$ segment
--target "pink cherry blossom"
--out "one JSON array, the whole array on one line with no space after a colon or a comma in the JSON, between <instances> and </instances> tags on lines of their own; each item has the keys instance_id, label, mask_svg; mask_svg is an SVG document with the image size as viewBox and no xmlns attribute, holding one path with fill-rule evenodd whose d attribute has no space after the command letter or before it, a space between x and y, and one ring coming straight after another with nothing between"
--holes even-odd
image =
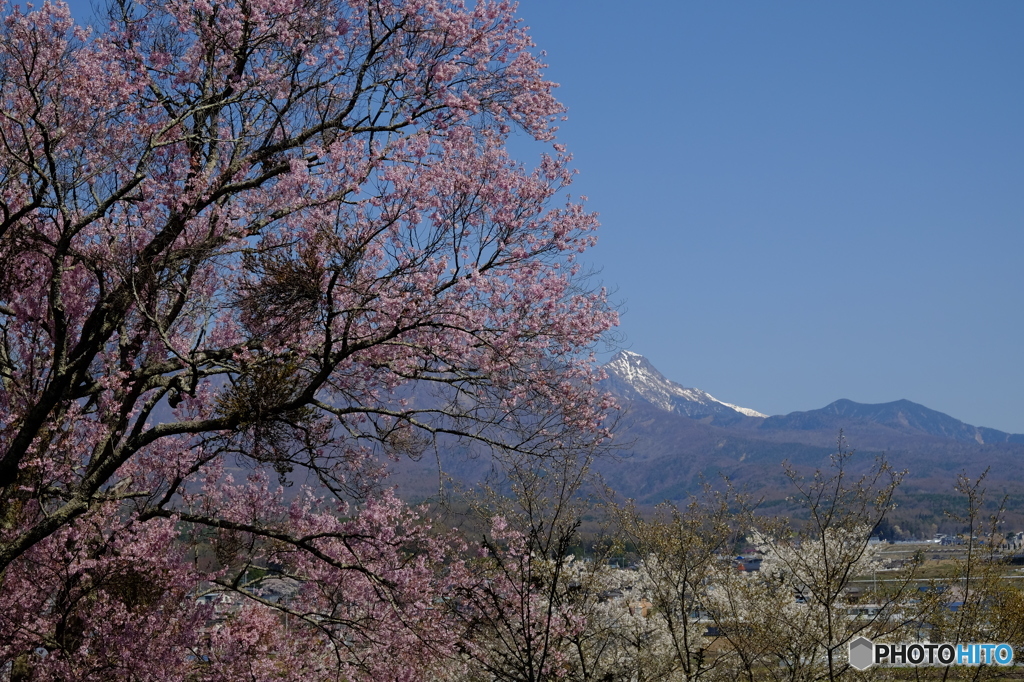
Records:
<instances>
[{"instance_id":1,"label":"pink cherry blossom","mask_svg":"<svg viewBox=\"0 0 1024 682\"><path fill-rule=\"evenodd\" d=\"M63 2L5 9L0 45L0 667L41 680L422 679L459 674L465 642L446 599L478 578L464 565L462 541L439 532L386 489L382 460L457 445L537 455L590 446L608 435L590 346L617 321L603 294L579 278L574 258L594 243L595 216L563 194L572 179L569 156L552 140L562 109L511 3L500 0L236 0L219 1L110 2L108 23L94 32L77 27ZM504 143L516 128L552 148L533 170L508 157Z\"/></svg>"}]
</instances>

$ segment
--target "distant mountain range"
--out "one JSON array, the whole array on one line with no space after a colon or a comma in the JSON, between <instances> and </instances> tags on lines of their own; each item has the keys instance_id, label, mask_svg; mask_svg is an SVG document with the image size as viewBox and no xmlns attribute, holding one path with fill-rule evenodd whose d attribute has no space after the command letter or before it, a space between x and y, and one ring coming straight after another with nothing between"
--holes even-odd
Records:
<instances>
[{"instance_id":1,"label":"distant mountain range","mask_svg":"<svg viewBox=\"0 0 1024 682\"><path fill-rule=\"evenodd\" d=\"M763 429L832 430L853 425L874 424L909 433L918 433L952 440L982 444L995 443L1024 443L1024 435L1007 433L992 428L972 426L950 416L905 399L881 404L863 404L845 399L840 399L821 409L804 412L794 412L787 415L768 417L759 427Z\"/></svg>"},{"instance_id":2,"label":"distant mountain range","mask_svg":"<svg viewBox=\"0 0 1024 682\"><path fill-rule=\"evenodd\" d=\"M713 481L724 475L739 484L771 496L787 488L781 464L784 460L805 471L827 466L841 429L846 446L857 451L857 460L865 470L877 456L883 455L895 468L909 470L903 489L921 495L950 495L957 472L976 476L989 468L989 482L1003 492L1024 494L1024 436L972 425L908 400L872 405L841 399L817 410L770 416L720 400L699 389L688 388L663 376L644 356L624 350L603 366L608 376L602 386L616 397L624 410L614 432L623 458L599 464L600 470L612 486L626 496L648 503L681 499L696 490L702 481Z\"/></svg>"},{"instance_id":3,"label":"distant mountain range","mask_svg":"<svg viewBox=\"0 0 1024 682\"><path fill-rule=\"evenodd\" d=\"M603 368L609 376L603 386L626 404L642 402L665 411L720 426L741 426L766 431L835 431L872 425L888 428L906 434L926 436L980 444L999 443L1024 443L1024 434L1011 434L989 428L972 426L945 414L907 400L878 404L862 404L846 399L840 399L820 409L770 417L754 410L722 401L697 388L688 388L666 378L643 356L630 351L620 351Z\"/></svg>"},{"instance_id":4,"label":"distant mountain range","mask_svg":"<svg viewBox=\"0 0 1024 682\"><path fill-rule=\"evenodd\" d=\"M664 376L644 356L623 350L603 366L607 376L601 387L615 396L621 407L613 429L616 456L599 460L594 467L615 491L644 505L684 500L706 482L715 483L724 477L763 500L765 506L782 510L792 489L783 469L783 461L804 474L828 467L842 432L843 447L855 451L850 473L856 478L882 456L896 469L908 471L899 493L900 507L893 518L923 537L946 521L942 512L959 504L952 488L960 472L975 478L987 470L986 488L1007 498L1014 526L1024 530L1024 436L969 424L906 399L872 405L841 399L817 410L770 416L717 398L700 389L687 387ZM414 500L432 496L442 485L434 458L398 464L394 481L402 494ZM483 479L490 469L490 462L453 443L441 452L443 471L469 484Z\"/></svg>"}]
</instances>

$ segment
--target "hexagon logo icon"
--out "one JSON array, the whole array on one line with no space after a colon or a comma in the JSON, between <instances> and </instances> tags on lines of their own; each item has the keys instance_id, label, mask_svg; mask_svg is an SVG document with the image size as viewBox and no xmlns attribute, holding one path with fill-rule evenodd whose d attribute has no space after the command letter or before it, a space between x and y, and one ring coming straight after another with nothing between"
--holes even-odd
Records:
<instances>
[{"instance_id":1,"label":"hexagon logo icon","mask_svg":"<svg viewBox=\"0 0 1024 682\"><path fill-rule=\"evenodd\" d=\"M873 665L873 652L874 646L872 641L862 636L850 642L848 646L849 660L851 667L860 671L864 670Z\"/></svg>"}]
</instances>

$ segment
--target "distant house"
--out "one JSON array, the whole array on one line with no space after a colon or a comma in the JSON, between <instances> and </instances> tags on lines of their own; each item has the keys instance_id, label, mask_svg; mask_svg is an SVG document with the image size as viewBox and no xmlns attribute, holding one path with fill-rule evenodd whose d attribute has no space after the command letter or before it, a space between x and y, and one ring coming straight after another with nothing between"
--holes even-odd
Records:
<instances>
[{"instance_id":1,"label":"distant house","mask_svg":"<svg viewBox=\"0 0 1024 682\"><path fill-rule=\"evenodd\" d=\"M628 603L628 608L630 615L636 616L638 615L645 618L649 617L651 615L654 604L645 598L640 598L639 600Z\"/></svg>"}]
</instances>

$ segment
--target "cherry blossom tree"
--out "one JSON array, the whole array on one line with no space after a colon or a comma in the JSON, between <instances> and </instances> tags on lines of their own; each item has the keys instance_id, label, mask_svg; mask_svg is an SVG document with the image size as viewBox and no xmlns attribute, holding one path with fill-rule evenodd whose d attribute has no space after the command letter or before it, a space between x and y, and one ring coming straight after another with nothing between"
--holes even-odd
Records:
<instances>
[{"instance_id":1,"label":"cherry blossom tree","mask_svg":"<svg viewBox=\"0 0 1024 682\"><path fill-rule=\"evenodd\" d=\"M432 534L427 523L382 488L379 460L469 441L477 448L537 457L588 447L602 438L605 401L593 387L596 371L587 350L616 320L601 291L586 287L574 259L593 243L596 220L578 201L560 198L572 177L568 156L552 139L562 110L510 2L415 0L243 0L220 2L111 0L102 31L76 26L64 4L5 8L0 48L0 662L16 679L295 679L418 678L458 669L457 627L444 628L439 602L465 574L456 539ZM510 158L503 146L515 130L551 146L533 170ZM263 573L270 566L295 588L286 599L268 596Z\"/></svg>"}]
</instances>

